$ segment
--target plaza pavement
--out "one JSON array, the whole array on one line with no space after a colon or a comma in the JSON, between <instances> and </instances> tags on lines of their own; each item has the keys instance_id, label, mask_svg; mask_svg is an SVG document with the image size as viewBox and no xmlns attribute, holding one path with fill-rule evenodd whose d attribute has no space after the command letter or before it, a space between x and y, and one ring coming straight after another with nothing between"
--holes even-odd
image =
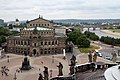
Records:
<instances>
[{"instance_id":1,"label":"plaza pavement","mask_svg":"<svg viewBox=\"0 0 120 80\"><path fill-rule=\"evenodd\" d=\"M80 53L78 48L76 47L73 48L73 53L68 53L67 52L66 57L65 61L63 58L63 54L53 55L48 55L36 57L28 57L28 58L30 61L30 63L33 68L29 71L23 71L22 73L20 72L21 73L16 73L17 75L17 80L37 80L39 76L39 73L42 73L43 75L44 67L44 66L48 67L49 71L49 77L50 75L50 70L52 70L52 77L56 77L58 74L58 70L57 66L59 63L60 61L63 65L63 72L64 76L67 76L69 72L69 69L70 59L74 53L75 57L76 56L77 65L84 64L84 63L88 63L88 55L86 54ZM20 68L22 64L22 62L24 58L24 56L22 55L8 54L5 56L9 56L7 55L11 56L9 57L10 61L11 62L7 63L7 59L9 58L5 57L1 59L0 60L0 69L3 66L7 66L10 70L8 74L10 76L5 77L7 76L2 76L1 71L0 74L0 80L14 80L13 77L14 79L14 75L16 71L16 69ZM98 56L97 62L99 62L112 63L112 62L103 58L99 57ZM54 59L53 58L52 56L54 56ZM53 61L53 59L54 60L54 64Z\"/></svg>"},{"instance_id":2,"label":"plaza pavement","mask_svg":"<svg viewBox=\"0 0 120 80\"><path fill-rule=\"evenodd\" d=\"M36 57L28 57L28 58L30 61L30 63L33 68L29 71L23 71L22 73L20 72L21 73L16 73L17 77L17 80L37 80L39 76L39 73L42 73L43 75L44 67L44 66L48 67L50 73L50 70L52 70L52 77L54 77L58 75L58 70L57 66L59 63L60 61L63 65L63 72L64 76L67 76L69 72L69 68L67 58L65 61L63 58L63 54L57 54L59 55L54 55L54 63L53 64L53 59L52 57L53 55L44 56ZM20 66L21 67L23 59L24 59L24 56L20 55L11 54L7 54L6 56L10 55L9 56L11 57L9 57L10 61L8 64L7 59L8 59L7 57L0 59L0 68L3 66L7 66L10 70L8 73L9 76L2 76L1 71L0 74L0 80L14 80L14 75L16 71L16 68L17 70ZM50 77L50 74L49 75Z\"/></svg>"}]
</instances>

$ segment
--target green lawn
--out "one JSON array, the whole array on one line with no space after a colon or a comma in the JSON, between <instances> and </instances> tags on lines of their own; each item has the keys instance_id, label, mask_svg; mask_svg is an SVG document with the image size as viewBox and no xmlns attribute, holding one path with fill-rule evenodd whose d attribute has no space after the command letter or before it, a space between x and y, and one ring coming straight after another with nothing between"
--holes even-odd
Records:
<instances>
[{"instance_id":1,"label":"green lawn","mask_svg":"<svg viewBox=\"0 0 120 80\"><path fill-rule=\"evenodd\" d=\"M94 45L92 45L88 48L79 48L80 52L85 53L87 53L91 50L99 49L99 47Z\"/></svg>"},{"instance_id":2,"label":"green lawn","mask_svg":"<svg viewBox=\"0 0 120 80\"><path fill-rule=\"evenodd\" d=\"M108 29L112 31L112 32L116 32L120 33L120 29Z\"/></svg>"}]
</instances>

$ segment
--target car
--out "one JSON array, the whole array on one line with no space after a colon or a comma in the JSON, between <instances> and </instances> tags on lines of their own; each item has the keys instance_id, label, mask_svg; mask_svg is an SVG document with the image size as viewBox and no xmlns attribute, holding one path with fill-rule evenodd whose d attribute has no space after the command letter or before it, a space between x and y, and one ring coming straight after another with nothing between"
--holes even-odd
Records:
<instances>
[{"instance_id":1,"label":"car","mask_svg":"<svg viewBox=\"0 0 120 80\"><path fill-rule=\"evenodd\" d=\"M102 54L100 52L96 52L96 54L100 57L102 57Z\"/></svg>"},{"instance_id":2,"label":"car","mask_svg":"<svg viewBox=\"0 0 120 80\"><path fill-rule=\"evenodd\" d=\"M105 59L110 60L112 59L108 56L106 56Z\"/></svg>"},{"instance_id":3,"label":"car","mask_svg":"<svg viewBox=\"0 0 120 80\"><path fill-rule=\"evenodd\" d=\"M95 53L100 57L102 57L102 53L101 53L97 50L95 50Z\"/></svg>"}]
</instances>

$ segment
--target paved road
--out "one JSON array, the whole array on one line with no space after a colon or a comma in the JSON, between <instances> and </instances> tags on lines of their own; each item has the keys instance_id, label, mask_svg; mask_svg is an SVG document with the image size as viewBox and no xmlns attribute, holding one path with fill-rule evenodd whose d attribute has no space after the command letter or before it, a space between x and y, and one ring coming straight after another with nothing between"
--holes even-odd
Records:
<instances>
[{"instance_id":1,"label":"paved road","mask_svg":"<svg viewBox=\"0 0 120 80\"><path fill-rule=\"evenodd\" d=\"M103 48L99 50L99 53L100 51L103 56L103 58L107 57L107 56L111 58L112 58L112 57L111 53L115 51L116 51L117 54L119 49L120 51L120 47L116 47L116 45L113 49L111 46L112 45L107 45L100 42L95 42L93 43Z\"/></svg>"}]
</instances>

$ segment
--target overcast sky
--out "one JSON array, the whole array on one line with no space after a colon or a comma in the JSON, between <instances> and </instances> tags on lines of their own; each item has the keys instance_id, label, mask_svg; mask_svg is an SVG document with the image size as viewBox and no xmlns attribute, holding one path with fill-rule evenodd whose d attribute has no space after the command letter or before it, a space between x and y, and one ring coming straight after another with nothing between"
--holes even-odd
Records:
<instances>
[{"instance_id":1,"label":"overcast sky","mask_svg":"<svg viewBox=\"0 0 120 80\"><path fill-rule=\"evenodd\" d=\"M49 19L98 19L109 18L107 19L116 18L120 18L120 0L0 0L0 18L4 19L6 21L16 20L14 19L17 18L20 20L30 20L38 17L39 14L43 16L44 18Z\"/></svg>"}]
</instances>

